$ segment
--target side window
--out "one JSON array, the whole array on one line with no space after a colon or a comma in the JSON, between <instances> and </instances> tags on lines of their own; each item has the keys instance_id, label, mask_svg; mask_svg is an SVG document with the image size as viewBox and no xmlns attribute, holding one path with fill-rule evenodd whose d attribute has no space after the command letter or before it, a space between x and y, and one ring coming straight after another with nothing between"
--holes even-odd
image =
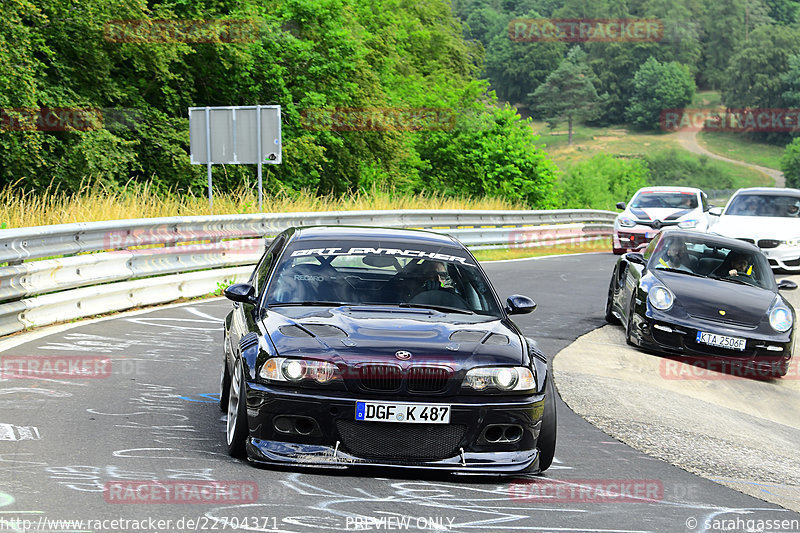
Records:
<instances>
[{"instance_id":1,"label":"side window","mask_svg":"<svg viewBox=\"0 0 800 533\"><path fill-rule=\"evenodd\" d=\"M658 233L655 238L651 241L643 253L643 255L646 261L650 261L649 260L663 235L662 233Z\"/></svg>"},{"instance_id":2,"label":"side window","mask_svg":"<svg viewBox=\"0 0 800 533\"><path fill-rule=\"evenodd\" d=\"M282 248L285 240L283 237L277 237L270 245L265 253L262 257L251 278L250 282L255 288L257 294L261 294L264 288L276 255Z\"/></svg>"}]
</instances>

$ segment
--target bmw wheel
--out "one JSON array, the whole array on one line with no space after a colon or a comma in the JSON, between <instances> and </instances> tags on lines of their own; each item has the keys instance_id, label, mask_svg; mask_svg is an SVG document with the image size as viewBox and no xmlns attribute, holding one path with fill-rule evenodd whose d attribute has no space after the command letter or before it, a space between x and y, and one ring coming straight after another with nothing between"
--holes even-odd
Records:
<instances>
[{"instance_id":1,"label":"bmw wheel","mask_svg":"<svg viewBox=\"0 0 800 533\"><path fill-rule=\"evenodd\" d=\"M545 403L540 434L537 442L537 446L539 450L539 464L540 472L543 472L551 466L555 452L557 433L556 395L552 377L552 373L549 373L546 386Z\"/></svg>"},{"instance_id":2,"label":"bmw wheel","mask_svg":"<svg viewBox=\"0 0 800 533\"><path fill-rule=\"evenodd\" d=\"M227 361L223 361L223 365L220 380L220 388L219 407L221 411L225 412L227 409L229 398L230 381L230 377L227 366Z\"/></svg>"},{"instance_id":3,"label":"bmw wheel","mask_svg":"<svg viewBox=\"0 0 800 533\"><path fill-rule=\"evenodd\" d=\"M245 390L242 363L238 361L235 366L229 389L227 412L226 437L228 450L229 454L234 457L244 458L246 453L245 446L245 442L248 434Z\"/></svg>"}]
</instances>

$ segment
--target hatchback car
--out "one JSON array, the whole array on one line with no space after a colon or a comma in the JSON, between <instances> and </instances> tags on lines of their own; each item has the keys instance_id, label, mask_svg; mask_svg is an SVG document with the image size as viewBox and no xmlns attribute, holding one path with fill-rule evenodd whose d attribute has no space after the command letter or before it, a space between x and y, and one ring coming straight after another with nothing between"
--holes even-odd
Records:
<instances>
[{"instance_id":1,"label":"hatchback car","mask_svg":"<svg viewBox=\"0 0 800 533\"><path fill-rule=\"evenodd\" d=\"M645 245L663 228L675 226L680 228L706 231L709 221L707 213L710 208L706 195L701 189L685 187L646 187L638 190L627 204L619 202L616 207L623 210L616 218L614 224L612 249L615 254L619 255L627 251L636 250Z\"/></svg>"},{"instance_id":2,"label":"hatchback car","mask_svg":"<svg viewBox=\"0 0 800 533\"><path fill-rule=\"evenodd\" d=\"M536 306L530 298L514 294L501 304L481 266L462 244L450 237L422 231L349 227L305 227L289 229L277 236L267 248L248 283L229 286L224 293L234 304L225 321L220 406L227 411L227 444L230 453L258 463L340 468L359 465L429 469L464 474L509 474L546 471L553 459L556 441L555 391L546 358L508 316L531 312Z\"/></svg>"},{"instance_id":3,"label":"hatchback car","mask_svg":"<svg viewBox=\"0 0 800 533\"><path fill-rule=\"evenodd\" d=\"M628 343L667 354L704 358L717 358L736 363L736 368L753 371L748 374L757 377L786 375L792 357L795 335L795 311L778 290L795 289L797 285L787 279L777 283L765 257L754 245L734 239L688 231L670 229L661 233L649 244L644 253L630 252L619 258L610 281L605 312L608 322L623 322Z\"/></svg>"},{"instance_id":4,"label":"hatchback car","mask_svg":"<svg viewBox=\"0 0 800 533\"><path fill-rule=\"evenodd\" d=\"M790 271L800 271L800 190L787 188L748 188L738 190L730 199L725 208L715 208L710 211L712 218L709 231L717 234L742 240L755 244L763 251L773 268L778 268Z\"/></svg>"}]
</instances>

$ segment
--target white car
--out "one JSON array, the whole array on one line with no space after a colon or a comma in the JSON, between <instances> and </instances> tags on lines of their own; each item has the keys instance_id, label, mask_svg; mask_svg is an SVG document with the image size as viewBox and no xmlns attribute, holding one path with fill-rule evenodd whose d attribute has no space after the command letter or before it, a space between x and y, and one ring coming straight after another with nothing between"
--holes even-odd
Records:
<instances>
[{"instance_id":1,"label":"white car","mask_svg":"<svg viewBox=\"0 0 800 533\"><path fill-rule=\"evenodd\" d=\"M800 271L800 203L800 190L788 188L747 188L738 190L730 199L725 208L713 208L709 214L714 215L709 232L746 241L757 245L767 257L772 267L792 271Z\"/></svg>"},{"instance_id":2,"label":"white car","mask_svg":"<svg viewBox=\"0 0 800 533\"><path fill-rule=\"evenodd\" d=\"M658 186L642 188L635 193L629 203L619 202L617 208L625 210L615 219L612 246L614 254L621 254L629 250L635 250L648 243L665 227L676 226L683 229L694 229L705 233L709 224L708 212L710 208L706 194L699 188Z\"/></svg>"}]
</instances>

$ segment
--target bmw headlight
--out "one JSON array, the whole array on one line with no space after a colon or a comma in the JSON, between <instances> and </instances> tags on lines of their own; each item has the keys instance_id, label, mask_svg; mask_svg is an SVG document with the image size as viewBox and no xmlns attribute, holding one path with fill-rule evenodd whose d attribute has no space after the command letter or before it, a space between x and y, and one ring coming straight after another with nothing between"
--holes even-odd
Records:
<instances>
[{"instance_id":1,"label":"bmw headlight","mask_svg":"<svg viewBox=\"0 0 800 533\"><path fill-rule=\"evenodd\" d=\"M800 246L800 239L792 239L788 240L782 241L785 245L792 247L796 247Z\"/></svg>"},{"instance_id":2,"label":"bmw headlight","mask_svg":"<svg viewBox=\"0 0 800 533\"><path fill-rule=\"evenodd\" d=\"M674 300L673 294L666 287L660 286L656 286L651 288L648 294L648 299L651 305L655 308L662 311L670 309L672 307Z\"/></svg>"},{"instance_id":3,"label":"bmw headlight","mask_svg":"<svg viewBox=\"0 0 800 533\"><path fill-rule=\"evenodd\" d=\"M695 228L698 224L700 220L694 219L687 219L689 220L685 220L678 223L678 227L684 229L691 229Z\"/></svg>"},{"instance_id":4,"label":"bmw headlight","mask_svg":"<svg viewBox=\"0 0 800 533\"><path fill-rule=\"evenodd\" d=\"M259 373L260 377L267 380L288 383L313 382L324 384L339 378L337 368L334 364L323 361L274 357L267 360L262 367Z\"/></svg>"},{"instance_id":5,"label":"bmw headlight","mask_svg":"<svg viewBox=\"0 0 800 533\"><path fill-rule=\"evenodd\" d=\"M619 225L623 227L632 227L636 225L636 222L632 219L623 216L619 216L618 219Z\"/></svg>"},{"instance_id":6,"label":"bmw headlight","mask_svg":"<svg viewBox=\"0 0 800 533\"><path fill-rule=\"evenodd\" d=\"M787 331L792 328L793 323L792 314L790 310L782 305L777 305L769 312L769 321L771 326L774 330L782 333Z\"/></svg>"},{"instance_id":7,"label":"bmw headlight","mask_svg":"<svg viewBox=\"0 0 800 533\"><path fill-rule=\"evenodd\" d=\"M536 390L536 385L532 371L528 368L524 367L483 367L469 370L466 375L462 387L466 387L481 391L492 388L502 391L513 391Z\"/></svg>"}]
</instances>

